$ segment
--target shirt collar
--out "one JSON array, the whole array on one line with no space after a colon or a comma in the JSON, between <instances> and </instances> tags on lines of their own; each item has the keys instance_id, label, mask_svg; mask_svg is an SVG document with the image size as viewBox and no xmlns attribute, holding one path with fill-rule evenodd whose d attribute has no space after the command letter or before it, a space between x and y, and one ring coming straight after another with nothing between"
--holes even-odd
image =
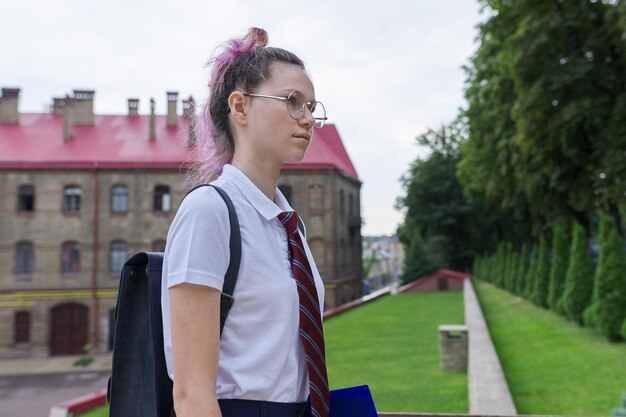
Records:
<instances>
[{"instance_id":1,"label":"shirt collar","mask_svg":"<svg viewBox=\"0 0 626 417\"><path fill-rule=\"evenodd\" d=\"M281 191L276 187L274 201L270 200L244 173L237 168L227 163L223 168L222 177L226 180L232 181L254 208L268 221L277 217L280 212L293 210Z\"/></svg>"}]
</instances>

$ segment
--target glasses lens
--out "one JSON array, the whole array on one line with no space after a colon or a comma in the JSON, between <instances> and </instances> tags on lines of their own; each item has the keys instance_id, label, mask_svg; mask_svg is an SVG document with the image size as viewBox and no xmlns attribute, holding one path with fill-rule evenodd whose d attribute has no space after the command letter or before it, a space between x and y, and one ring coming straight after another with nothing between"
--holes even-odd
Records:
<instances>
[{"instance_id":1,"label":"glasses lens","mask_svg":"<svg viewBox=\"0 0 626 417\"><path fill-rule=\"evenodd\" d=\"M315 127L320 128L325 124L326 114L325 108L321 102L314 102L313 105L312 114L315 119Z\"/></svg>"},{"instance_id":2,"label":"glasses lens","mask_svg":"<svg viewBox=\"0 0 626 417\"><path fill-rule=\"evenodd\" d=\"M305 102L304 97L298 91L292 91L287 98L287 105L289 113L291 117L297 120L302 117L302 112L303 106Z\"/></svg>"}]
</instances>

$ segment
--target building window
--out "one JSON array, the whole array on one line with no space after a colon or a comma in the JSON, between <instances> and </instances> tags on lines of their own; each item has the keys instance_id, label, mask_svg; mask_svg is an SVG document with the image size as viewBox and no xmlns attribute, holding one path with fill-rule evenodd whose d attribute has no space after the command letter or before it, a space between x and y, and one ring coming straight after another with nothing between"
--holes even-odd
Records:
<instances>
[{"instance_id":1,"label":"building window","mask_svg":"<svg viewBox=\"0 0 626 417\"><path fill-rule=\"evenodd\" d=\"M34 257L33 246L31 242L24 242L18 242L16 246L16 267L15 271L18 278L30 278L33 272L34 266Z\"/></svg>"},{"instance_id":2,"label":"building window","mask_svg":"<svg viewBox=\"0 0 626 417\"><path fill-rule=\"evenodd\" d=\"M292 204L292 199L291 201L292 195L292 187L288 185L278 185L278 187L281 192L284 196L290 205Z\"/></svg>"},{"instance_id":3,"label":"building window","mask_svg":"<svg viewBox=\"0 0 626 417\"><path fill-rule=\"evenodd\" d=\"M158 240L153 241L152 246L152 251L155 252L164 252L166 244L166 241L162 239L158 239Z\"/></svg>"},{"instance_id":4,"label":"building window","mask_svg":"<svg viewBox=\"0 0 626 417\"><path fill-rule=\"evenodd\" d=\"M309 204L310 208L315 209L324 209L324 186L317 184L309 186L308 193Z\"/></svg>"},{"instance_id":5,"label":"building window","mask_svg":"<svg viewBox=\"0 0 626 417\"><path fill-rule=\"evenodd\" d=\"M33 212L35 203L34 190L34 186L30 185L23 185L19 186L18 193L18 212Z\"/></svg>"},{"instance_id":6,"label":"building window","mask_svg":"<svg viewBox=\"0 0 626 417\"><path fill-rule=\"evenodd\" d=\"M31 316L30 312L24 311L19 311L15 313L14 330L14 343L16 347L23 346L30 344L30 338Z\"/></svg>"},{"instance_id":7,"label":"building window","mask_svg":"<svg viewBox=\"0 0 626 417\"><path fill-rule=\"evenodd\" d=\"M350 193L348 197L349 206L348 211L349 209L348 213L351 217L354 213L354 209L353 205L354 205L353 199L353 195Z\"/></svg>"},{"instance_id":8,"label":"building window","mask_svg":"<svg viewBox=\"0 0 626 417\"><path fill-rule=\"evenodd\" d=\"M64 276L74 276L78 275L80 268L80 250L79 243L74 241L63 242L61 256L61 271Z\"/></svg>"},{"instance_id":9,"label":"building window","mask_svg":"<svg viewBox=\"0 0 626 417\"><path fill-rule=\"evenodd\" d=\"M156 185L154 191L154 211L169 212L171 208L171 204L170 187L165 185Z\"/></svg>"},{"instance_id":10,"label":"building window","mask_svg":"<svg viewBox=\"0 0 626 417\"><path fill-rule=\"evenodd\" d=\"M126 213L128 210L128 187L125 185L119 184L113 186L111 190L111 211L117 213Z\"/></svg>"},{"instance_id":11,"label":"building window","mask_svg":"<svg viewBox=\"0 0 626 417\"><path fill-rule=\"evenodd\" d=\"M111 242L110 253L110 273L119 273L121 270L127 258L127 251L128 253L127 243L124 241L118 241L120 240Z\"/></svg>"},{"instance_id":12,"label":"building window","mask_svg":"<svg viewBox=\"0 0 626 417\"><path fill-rule=\"evenodd\" d=\"M339 206L340 221L343 222L344 220L345 209L344 200L344 191L342 190L340 190L339 195L339 202L340 208Z\"/></svg>"},{"instance_id":13,"label":"building window","mask_svg":"<svg viewBox=\"0 0 626 417\"><path fill-rule=\"evenodd\" d=\"M63 210L66 212L80 212L81 196L81 190L79 186L75 185L65 186L64 193L64 199Z\"/></svg>"}]
</instances>

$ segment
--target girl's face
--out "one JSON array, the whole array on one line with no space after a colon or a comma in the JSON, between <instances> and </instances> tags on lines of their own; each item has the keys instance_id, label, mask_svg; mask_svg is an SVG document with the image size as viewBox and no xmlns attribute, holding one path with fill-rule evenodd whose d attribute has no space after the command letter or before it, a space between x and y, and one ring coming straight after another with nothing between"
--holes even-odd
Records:
<instances>
[{"instance_id":1,"label":"girl's face","mask_svg":"<svg viewBox=\"0 0 626 417\"><path fill-rule=\"evenodd\" d=\"M241 140L236 146L244 145L257 158L261 158L272 164L295 163L300 162L303 158L312 138L315 120L309 110L305 108L302 116L296 119L290 115L286 101L264 97L246 96L246 123ZM312 82L304 70L298 66L284 63L272 63L270 67L270 78L257 87L254 91L247 91L247 93L287 98L295 90L294 96L299 96L299 102L315 101L315 92Z\"/></svg>"}]
</instances>

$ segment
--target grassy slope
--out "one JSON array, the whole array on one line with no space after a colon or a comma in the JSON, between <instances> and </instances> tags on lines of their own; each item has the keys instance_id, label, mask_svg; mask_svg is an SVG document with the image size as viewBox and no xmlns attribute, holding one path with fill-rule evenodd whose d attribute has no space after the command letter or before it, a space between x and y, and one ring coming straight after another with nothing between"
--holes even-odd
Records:
<instances>
[{"instance_id":1,"label":"grassy slope","mask_svg":"<svg viewBox=\"0 0 626 417\"><path fill-rule=\"evenodd\" d=\"M467 376L465 372L457 373L444 372L439 369L438 324L460 324L464 323L462 292L442 292L438 293L411 293L387 296L328 320L325 324L327 359L331 389L364 384L370 386L378 410L444 413L468 413L467 393Z\"/></svg>"},{"instance_id":2,"label":"grassy slope","mask_svg":"<svg viewBox=\"0 0 626 417\"><path fill-rule=\"evenodd\" d=\"M548 310L536 307L530 303L484 282L474 281L479 298L519 413L526 414L593 415L610 415L610 408L619 406L621 393L626 390L626 344L610 343L589 329L581 327Z\"/></svg>"}]
</instances>

